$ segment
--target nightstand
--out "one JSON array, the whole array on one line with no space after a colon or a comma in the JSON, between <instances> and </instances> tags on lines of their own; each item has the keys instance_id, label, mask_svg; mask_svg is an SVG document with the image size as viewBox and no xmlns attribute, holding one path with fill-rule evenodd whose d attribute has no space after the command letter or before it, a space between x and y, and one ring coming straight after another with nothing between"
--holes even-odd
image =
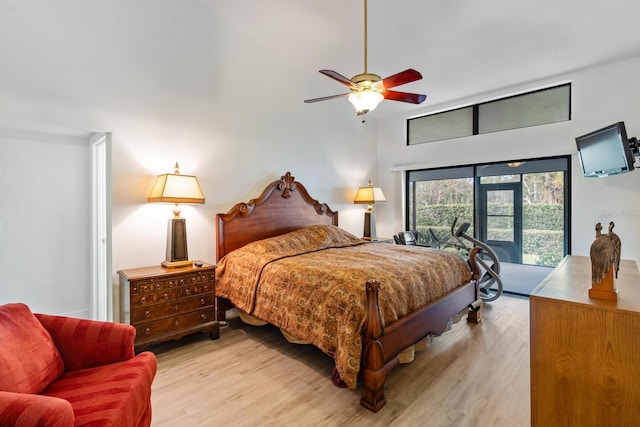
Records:
<instances>
[{"instance_id":1,"label":"nightstand","mask_svg":"<svg viewBox=\"0 0 640 427\"><path fill-rule=\"evenodd\" d=\"M139 351L150 345L173 339L178 339L186 335L202 331L208 331L211 339L219 339L219 327L215 314L215 265L204 263L200 266L190 266L170 269L157 266L130 269L118 271L120 279L120 303L121 321L133 325L136 329L135 350Z\"/></svg>"}]
</instances>

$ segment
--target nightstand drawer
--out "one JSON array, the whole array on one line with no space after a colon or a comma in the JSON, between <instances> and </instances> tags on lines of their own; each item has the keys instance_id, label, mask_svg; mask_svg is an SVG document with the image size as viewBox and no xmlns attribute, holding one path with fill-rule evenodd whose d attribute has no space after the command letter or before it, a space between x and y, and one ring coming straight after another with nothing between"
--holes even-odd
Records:
<instances>
[{"instance_id":1,"label":"nightstand drawer","mask_svg":"<svg viewBox=\"0 0 640 427\"><path fill-rule=\"evenodd\" d=\"M178 288L178 298L187 298L196 295L206 293L213 293L214 288L213 283L204 283L206 284L189 286Z\"/></svg>"},{"instance_id":2,"label":"nightstand drawer","mask_svg":"<svg viewBox=\"0 0 640 427\"><path fill-rule=\"evenodd\" d=\"M165 288L165 282L162 280L152 279L147 280L134 282L132 285L132 293L137 293L142 294L160 291Z\"/></svg>"},{"instance_id":3,"label":"nightstand drawer","mask_svg":"<svg viewBox=\"0 0 640 427\"><path fill-rule=\"evenodd\" d=\"M139 309L134 309L131 318L132 324L137 325L141 323L148 322L163 318L172 316L201 308L212 306L214 305L214 298L212 294L192 298L179 300L180 301L155 305Z\"/></svg>"},{"instance_id":4,"label":"nightstand drawer","mask_svg":"<svg viewBox=\"0 0 640 427\"><path fill-rule=\"evenodd\" d=\"M213 282L212 274L209 274L211 273L204 271L206 272L198 272L197 274L193 275L188 279L192 285L195 284L199 284L207 282Z\"/></svg>"},{"instance_id":5,"label":"nightstand drawer","mask_svg":"<svg viewBox=\"0 0 640 427\"><path fill-rule=\"evenodd\" d=\"M143 306L147 306L167 302L176 300L177 292L174 288L171 290L165 290L164 292L160 292L151 294L144 294L132 295L131 300L131 308L135 310L137 308Z\"/></svg>"},{"instance_id":6,"label":"nightstand drawer","mask_svg":"<svg viewBox=\"0 0 640 427\"><path fill-rule=\"evenodd\" d=\"M199 272L193 273L186 275L181 276L171 279L166 282L169 287L176 287L192 285L213 281L212 277L211 279L212 274L206 271L201 271Z\"/></svg>"},{"instance_id":7,"label":"nightstand drawer","mask_svg":"<svg viewBox=\"0 0 640 427\"><path fill-rule=\"evenodd\" d=\"M190 328L195 328L206 323L213 322L215 316L213 307L209 307L201 310L185 314L143 324L136 326L137 335L137 339L144 340L148 340L166 335L174 334L177 329L188 333Z\"/></svg>"}]
</instances>

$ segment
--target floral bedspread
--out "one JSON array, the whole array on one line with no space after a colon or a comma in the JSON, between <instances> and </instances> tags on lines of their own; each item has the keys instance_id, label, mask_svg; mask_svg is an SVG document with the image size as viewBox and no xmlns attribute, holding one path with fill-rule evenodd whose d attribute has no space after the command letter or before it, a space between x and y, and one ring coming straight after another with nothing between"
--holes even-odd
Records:
<instances>
[{"instance_id":1,"label":"floral bedspread","mask_svg":"<svg viewBox=\"0 0 640 427\"><path fill-rule=\"evenodd\" d=\"M216 294L232 301L237 308L266 321L295 336L310 342L332 357L342 380L353 390L356 386L361 357L361 343L360 328L365 312L365 282L371 278L381 282L379 297L383 321L388 324L470 281L471 273L467 263L457 255L431 248L366 242L337 227L324 225L309 227L279 236L251 243L228 254L218 262L216 273Z\"/></svg>"}]
</instances>

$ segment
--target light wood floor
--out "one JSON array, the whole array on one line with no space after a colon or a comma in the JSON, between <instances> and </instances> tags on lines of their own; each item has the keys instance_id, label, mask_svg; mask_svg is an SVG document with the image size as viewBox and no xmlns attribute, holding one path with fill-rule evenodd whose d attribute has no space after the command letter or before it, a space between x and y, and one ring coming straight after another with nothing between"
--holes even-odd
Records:
<instances>
[{"instance_id":1,"label":"light wood floor","mask_svg":"<svg viewBox=\"0 0 640 427\"><path fill-rule=\"evenodd\" d=\"M388 426L530 426L529 355L529 307L527 298L503 296L496 301L483 307L483 322L478 325L469 324L463 319L441 337L435 338L427 351L417 353L414 362L396 367L388 377L385 390L387 405L375 414L359 406L360 390L338 389L329 381L333 361L313 346L289 344L278 330L269 326L255 327L245 325L238 318L230 319L230 326L221 331L221 339L212 341L200 334L151 348L158 355L158 371L152 387L153 426L189 427L196 426Z\"/></svg>"}]
</instances>

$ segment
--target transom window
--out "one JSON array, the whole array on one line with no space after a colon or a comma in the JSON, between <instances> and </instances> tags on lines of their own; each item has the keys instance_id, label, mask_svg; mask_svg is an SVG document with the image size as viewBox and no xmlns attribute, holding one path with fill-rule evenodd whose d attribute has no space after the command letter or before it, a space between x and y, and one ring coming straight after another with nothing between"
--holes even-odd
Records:
<instances>
[{"instance_id":1,"label":"transom window","mask_svg":"<svg viewBox=\"0 0 640 427\"><path fill-rule=\"evenodd\" d=\"M494 132L571 120L571 83L561 85L490 101L447 111L413 118L407 120L407 145L412 145Z\"/></svg>"}]
</instances>

